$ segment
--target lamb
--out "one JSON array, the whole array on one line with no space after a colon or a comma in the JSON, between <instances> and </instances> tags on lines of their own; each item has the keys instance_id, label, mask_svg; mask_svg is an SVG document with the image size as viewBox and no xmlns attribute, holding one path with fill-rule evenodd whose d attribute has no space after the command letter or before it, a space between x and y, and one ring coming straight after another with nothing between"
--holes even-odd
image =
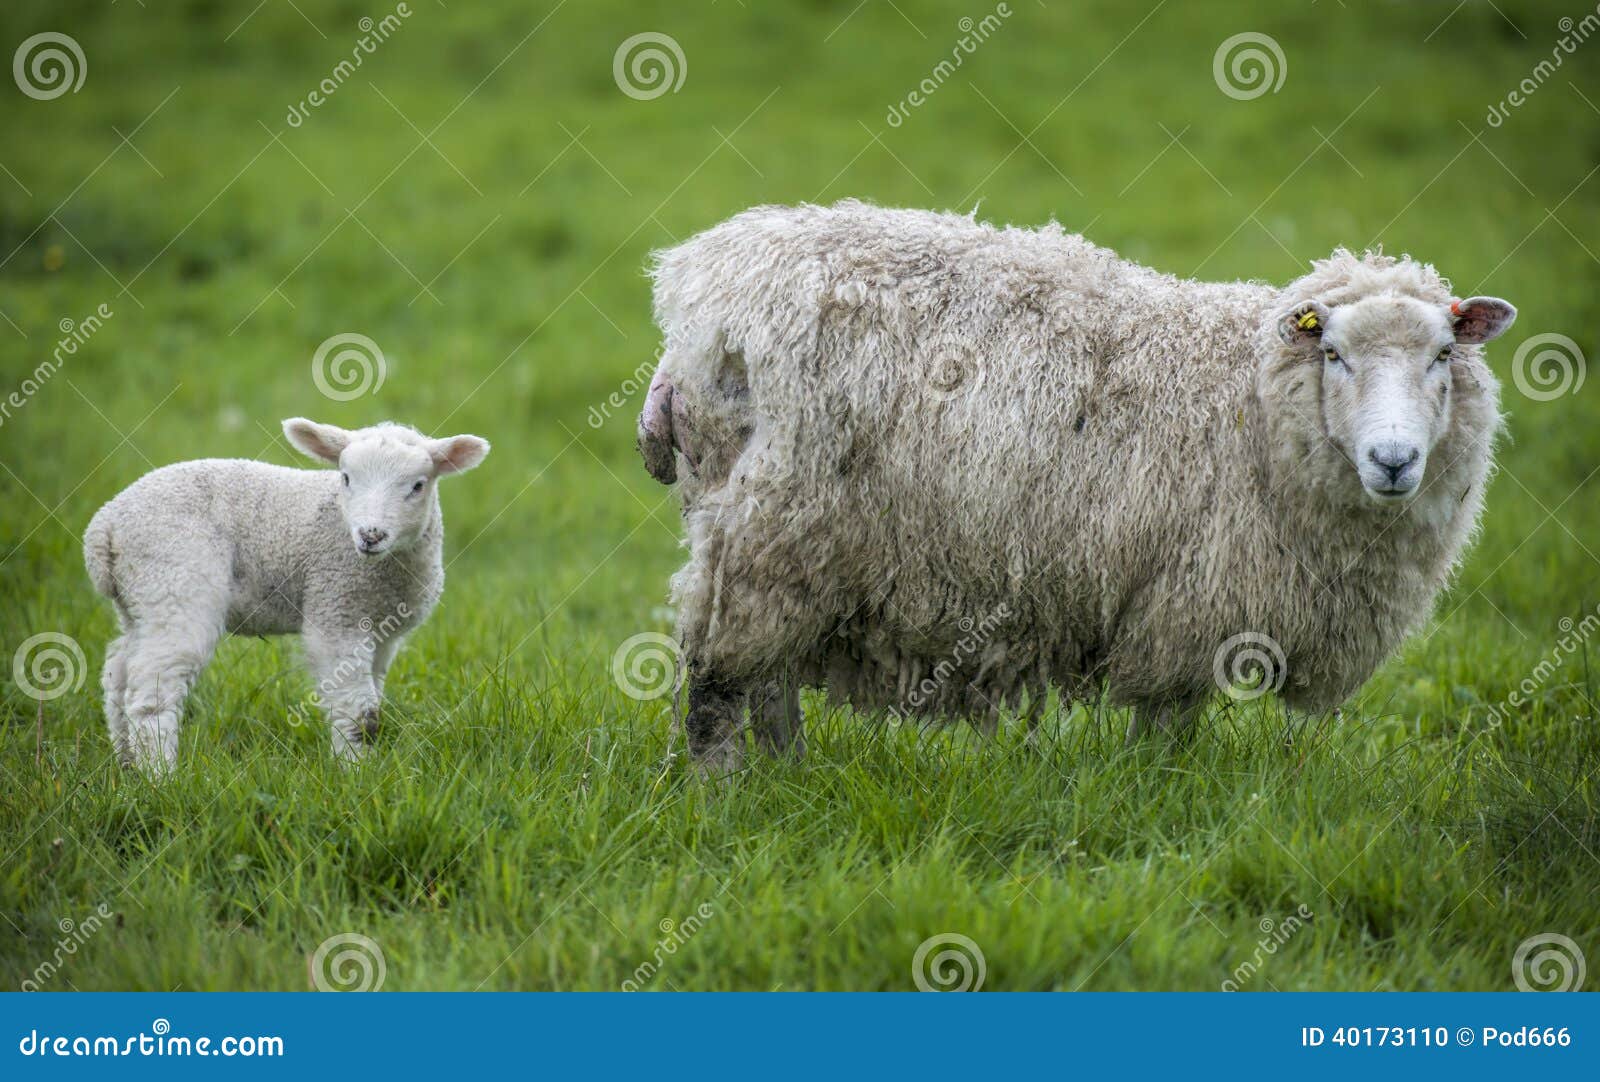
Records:
<instances>
[{"instance_id":1,"label":"lamb","mask_svg":"<svg viewBox=\"0 0 1600 1082\"><path fill-rule=\"evenodd\" d=\"M1003 706L1035 708L1049 688L1133 708L1129 740L1148 730L1182 731L1217 691L1273 690L1294 710L1325 711L1347 698L1424 618L1476 530L1500 424L1497 385L1480 347L1512 325L1516 309L1492 296L1456 300L1431 264L1339 249L1287 286L1183 280L1127 261L1057 226L1000 229L964 216L846 203L751 209L655 257L653 302L666 344L639 423L639 446L652 475L680 487L689 559L671 580L688 691L687 742L702 773L723 774L743 761L742 711L748 706L759 745L800 749L796 686L818 686L859 708L925 719L991 717Z\"/></svg>"},{"instance_id":2,"label":"lamb","mask_svg":"<svg viewBox=\"0 0 1600 1082\"><path fill-rule=\"evenodd\" d=\"M385 675L404 635L424 622L442 594L442 525L436 481L480 464L490 445L473 434L431 440L409 427L389 422L353 431L294 417L282 423L289 442L305 454L338 469L299 470L248 460L204 459L157 468L121 492L95 514L85 533L85 560L94 588L114 604L122 634L109 645L102 676L110 737L120 760L158 778L175 767L182 702L224 633L260 636L299 633L331 726L333 751L343 761L359 759L377 732Z\"/></svg>"}]
</instances>

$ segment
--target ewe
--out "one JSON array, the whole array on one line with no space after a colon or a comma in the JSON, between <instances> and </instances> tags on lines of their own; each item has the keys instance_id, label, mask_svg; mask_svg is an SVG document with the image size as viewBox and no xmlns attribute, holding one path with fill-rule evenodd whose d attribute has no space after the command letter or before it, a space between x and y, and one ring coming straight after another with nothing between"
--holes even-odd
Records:
<instances>
[{"instance_id":1,"label":"ewe","mask_svg":"<svg viewBox=\"0 0 1600 1082\"><path fill-rule=\"evenodd\" d=\"M160 775L175 764L181 706L224 632L248 635L299 634L331 724L334 754L355 760L376 732L385 674L403 635L422 623L436 604L443 589L442 526L436 479L474 467L488 454L489 443L471 434L433 440L392 422L352 431L297 418L284 421L284 432L294 447L338 470L298 470L245 460L205 459L158 468L124 490L96 513L85 534L85 560L95 588L114 603L122 633L109 647L102 677L110 736L121 760Z\"/></svg>"},{"instance_id":2,"label":"ewe","mask_svg":"<svg viewBox=\"0 0 1600 1082\"><path fill-rule=\"evenodd\" d=\"M1340 250L1288 286L1182 280L1126 261L1058 227L997 229L965 217L847 203L752 209L657 256L654 308L667 343L640 422L640 448L654 477L680 483L690 558L672 581L688 684L689 748L707 772L739 763L741 711L749 705L760 741L781 748L797 735L796 685L820 686L859 707L920 716L989 716L999 703L1039 702L1048 686L1136 707L1130 737L1150 725L1180 729L1217 690L1253 674L1298 709L1325 710L1348 696L1425 616L1475 529L1498 425L1498 387L1480 347L1510 326L1516 310L1494 297L1452 301L1448 285L1428 264Z\"/></svg>"}]
</instances>

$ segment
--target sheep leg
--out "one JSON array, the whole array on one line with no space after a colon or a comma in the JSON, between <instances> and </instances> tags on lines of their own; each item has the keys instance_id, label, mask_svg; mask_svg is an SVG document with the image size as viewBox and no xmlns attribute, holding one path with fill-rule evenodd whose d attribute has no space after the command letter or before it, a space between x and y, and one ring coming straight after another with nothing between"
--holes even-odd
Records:
<instances>
[{"instance_id":1,"label":"sheep leg","mask_svg":"<svg viewBox=\"0 0 1600 1082\"><path fill-rule=\"evenodd\" d=\"M743 764L741 718L745 697L744 691L729 682L710 677L691 675L688 695L688 708L685 724L690 754L700 776L709 780L720 779L740 769Z\"/></svg>"},{"instance_id":2,"label":"sheep leg","mask_svg":"<svg viewBox=\"0 0 1600 1082\"><path fill-rule=\"evenodd\" d=\"M1025 745L1031 749L1038 750L1043 742L1041 727L1041 716L1044 706L1045 696L1040 693L1030 692L1027 706L1024 712L1026 727Z\"/></svg>"},{"instance_id":3,"label":"sheep leg","mask_svg":"<svg viewBox=\"0 0 1600 1082\"><path fill-rule=\"evenodd\" d=\"M757 746L766 753L775 757L790 754L797 758L803 757L805 750L803 727L804 720L799 707L798 689L788 675L785 674L753 690L748 694L751 723Z\"/></svg>"},{"instance_id":4,"label":"sheep leg","mask_svg":"<svg viewBox=\"0 0 1600 1082\"><path fill-rule=\"evenodd\" d=\"M125 634L113 640L108 646L101 677L104 694L104 710L111 742L118 759L125 764L131 763L132 755L128 731L128 716L126 710L127 661L131 648L130 637Z\"/></svg>"},{"instance_id":5,"label":"sheep leg","mask_svg":"<svg viewBox=\"0 0 1600 1082\"><path fill-rule=\"evenodd\" d=\"M176 765L181 709L189 691L210 657L221 634L220 622L197 620L178 626L140 633L126 655L123 707L126 716L125 763L138 767L153 778L169 773Z\"/></svg>"},{"instance_id":6,"label":"sheep leg","mask_svg":"<svg viewBox=\"0 0 1600 1082\"><path fill-rule=\"evenodd\" d=\"M1178 700L1139 705L1133 710L1124 744L1131 746L1148 734L1154 732L1165 733L1176 741L1190 731L1203 703L1198 700Z\"/></svg>"},{"instance_id":7,"label":"sheep leg","mask_svg":"<svg viewBox=\"0 0 1600 1082\"><path fill-rule=\"evenodd\" d=\"M373 653L372 678L380 704L383 698L387 671L401 643L401 635L395 634L384 639L376 644Z\"/></svg>"},{"instance_id":8,"label":"sheep leg","mask_svg":"<svg viewBox=\"0 0 1600 1082\"><path fill-rule=\"evenodd\" d=\"M309 663L317 682L317 689L330 724L333 755L342 762L349 763L360 760L377 733L381 698L374 675L375 648L368 634L355 630L349 633L307 632L306 646Z\"/></svg>"}]
</instances>

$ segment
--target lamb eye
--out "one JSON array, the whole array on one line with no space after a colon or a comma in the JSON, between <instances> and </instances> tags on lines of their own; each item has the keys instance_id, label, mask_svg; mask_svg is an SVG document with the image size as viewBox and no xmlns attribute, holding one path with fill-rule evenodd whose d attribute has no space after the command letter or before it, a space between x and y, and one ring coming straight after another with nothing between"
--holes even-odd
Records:
<instances>
[{"instance_id":1,"label":"lamb eye","mask_svg":"<svg viewBox=\"0 0 1600 1082\"><path fill-rule=\"evenodd\" d=\"M1453 354L1452 348L1447 346L1440 351L1433 360L1435 364L1445 363L1449 361Z\"/></svg>"},{"instance_id":2,"label":"lamb eye","mask_svg":"<svg viewBox=\"0 0 1600 1082\"><path fill-rule=\"evenodd\" d=\"M419 493L424 488L425 482L424 480L417 480L411 489L411 493L414 494Z\"/></svg>"},{"instance_id":3,"label":"lamb eye","mask_svg":"<svg viewBox=\"0 0 1600 1082\"><path fill-rule=\"evenodd\" d=\"M348 487L350 482L349 477L347 473L341 473L341 479L344 486Z\"/></svg>"},{"instance_id":4,"label":"lamb eye","mask_svg":"<svg viewBox=\"0 0 1600 1082\"><path fill-rule=\"evenodd\" d=\"M1344 360L1337 350L1327 347L1324 351L1325 358L1328 362L1336 364L1345 364Z\"/></svg>"}]
</instances>

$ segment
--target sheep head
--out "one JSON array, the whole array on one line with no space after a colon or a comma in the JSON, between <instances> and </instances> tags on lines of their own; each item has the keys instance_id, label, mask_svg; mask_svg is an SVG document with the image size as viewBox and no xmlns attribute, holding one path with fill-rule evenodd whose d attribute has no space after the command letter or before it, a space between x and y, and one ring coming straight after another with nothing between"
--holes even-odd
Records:
<instances>
[{"instance_id":1,"label":"sheep head","mask_svg":"<svg viewBox=\"0 0 1600 1082\"><path fill-rule=\"evenodd\" d=\"M1405 503L1420 490L1430 455L1451 427L1454 374L1451 366L1461 346L1475 346L1498 336L1511 326L1517 310L1504 300L1481 296L1440 305L1403 292L1383 291L1330 307L1316 300L1303 301L1278 317L1278 334L1286 345L1320 366L1321 422L1327 437L1347 458L1367 496L1380 503Z\"/></svg>"},{"instance_id":2,"label":"sheep head","mask_svg":"<svg viewBox=\"0 0 1600 1082\"><path fill-rule=\"evenodd\" d=\"M407 549L415 545L436 509L436 480L443 475L464 471L478 465L489 452L489 442L471 434L435 439L426 437L407 426L387 423L352 431L298 417L283 421L283 429L290 443L308 456L340 469L338 505L356 550L364 556L375 557Z\"/></svg>"}]
</instances>

